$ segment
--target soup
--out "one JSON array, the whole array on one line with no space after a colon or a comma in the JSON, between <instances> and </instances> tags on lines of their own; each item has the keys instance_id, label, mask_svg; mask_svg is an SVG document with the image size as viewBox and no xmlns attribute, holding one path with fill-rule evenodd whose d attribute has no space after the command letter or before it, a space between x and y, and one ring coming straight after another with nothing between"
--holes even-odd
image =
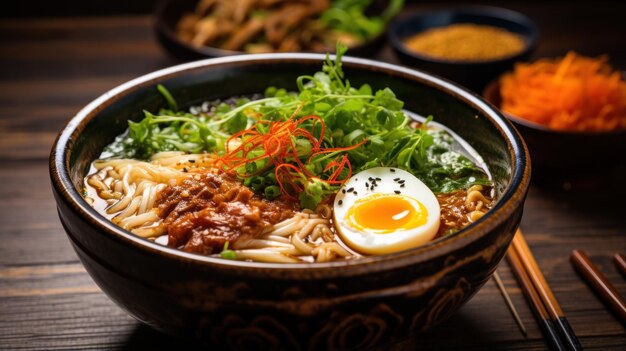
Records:
<instances>
[{"instance_id":1,"label":"soup","mask_svg":"<svg viewBox=\"0 0 626 351\"><path fill-rule=\"evenodd\" d=\"M492 206L494 195L489 173L480 156L451 130L429 118L421 118L403 110L403 104L389 88L375 91L368 85L353 88L343 74L341 57L345 49L340 47L335 61L327 58L320 73L299 77L297 93L270 86L262 95L207 102L181 110L165 87L158 87L169 107L154 114L147 112L140 122L129 122L129 129L104 150L85 179L85 197L99 212L121 228L158 243L190 252L230 259L269 262L323 262L398 252L419 246L457 231L480 218Z\"/></svg>"}]
</instances>

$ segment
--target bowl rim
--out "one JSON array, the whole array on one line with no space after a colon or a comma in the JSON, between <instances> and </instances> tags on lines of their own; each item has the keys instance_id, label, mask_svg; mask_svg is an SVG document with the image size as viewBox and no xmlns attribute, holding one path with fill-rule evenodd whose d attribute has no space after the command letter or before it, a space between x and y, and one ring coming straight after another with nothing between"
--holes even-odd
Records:
<instances>
[{"instance_id":1,"label":"bowl rim","mask_svg":"<svg viewBox=\"0 0 626 351\"><path fill-rule=\"evenodd\" d=\"M408 15L396 18L390 22L388 33L388 39L394 49L407 56L430 63L448 65L465 65L471 67L504 63L526 55L533 51L537 47L539 36L539 29L535 22L527 16L519 12L505 8L492 6L474 5L461 5L445 8L421 11L416 11ZM420 21L431 16L442 16L440 15L467 14L478 17L495 18L518 24L526 28L530 34L521 34L525 40L525 45L522 51L500 58L485 60L450 60L438 58L419 53L411 50L406 47L398 34L400 28L410 22L416 21ZM452 21L446 25L456 24L461 22ZM495 27L503 28L495 25L491 25Z\"/></svg>"},{"instance_id":2,"label":"bowl rim","mask_svg":"<svg viewBox=\"0 0 626 351\"><path fill-rule=\"evenodd\" d=\"M344 56L342 62L347 69L363 69L400 78L412 80L444 92L483 112L487 119L498 131L507 144L508 153L512 160L510 181L492 209L479 220L452 235L409 250L384 255L363 257L353 260L318 263L270 263L227 260L187 252L155 243L135 235L117 226L100 214L83 199L80 190L76 189L71 179L69 163L74 141L89 121L105 108L141 88L155 85L162 80L212 69L254 64L278 65L282 63L299 64L321 64L327 55L308 53L275 53L269 54L240 55L209 59L177 65L152 72L121 84L105 93L88 104L69 120L58 135L52 147L49 163L52 186L58 195L56 201L64 201L73 212L93 226L97 232L142 251L159 255L189 264L212 267L237 273L262 273L268 270L281 273L281 277L305 279L318 279L325 277L348 276L362 274L365 266L368 272L383 271L419 263L451 252L478 240L502 223L522 205L530 182L530 161L527 148L519 133L500 112L473 92L425 72L391 64L366 59Z\"/></svg>"},{"instance_id":3,"label":"bowl rim","mask_svg":"<svg viewBox=\"0 0 626 351\"><path fill-rule=\"evenodd\" d=\"M237 55L251 55L245 51L233 50L228 50L206 45L199 47L191 45L184 41L179 39L172 27L168 25L164 19L166 10L171 3L177 2L177 0L162 0L157 3L154 12L154 26L157 33L162 35L172 42L182 47L190 53L200 56L210 58L223 57ZM389 26L393 18L385 23L381 32L365 40L357 45L349 47L350 50L363 50L373 43L384 39ZM308 53L317 53L322 54L325 52L305 51Z\"/></svg>"},{"instance_id":4,"label":"bowl rim","mask_svg":"<svg viewBox=\"0 0 626 351\"><path fill-rule=\"evenodd\" d=\"M604 131L564 130L552 129L545 125L528 120L501 110L500 79L503 76L501 75L486 85L481 94L484 99L498 109L505 117L516 125L522 126L527 128L545 133L550 133L556 135L567 137L577 137L581 136L592 137L601 137L622 135L626 134L626 129L610 130ZM624 72L624 76L626 77L626 72ZM510 72L505 72L506 74Z\"/></svg>"}]
</instances>

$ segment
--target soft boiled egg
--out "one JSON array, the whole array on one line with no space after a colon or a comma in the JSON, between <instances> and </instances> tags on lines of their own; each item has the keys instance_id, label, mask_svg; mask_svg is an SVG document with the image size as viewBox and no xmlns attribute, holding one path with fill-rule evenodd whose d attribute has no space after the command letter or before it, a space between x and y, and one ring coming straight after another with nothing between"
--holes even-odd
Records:
<instances>
[{"instance_id":1,"label":"soft boiled egg","mask_svg":"<svg viewBox=\"0 0 626 351\"><path fill-rule=\"evenodd\" d=\"M434 193L421 181L409 172L397 168L377 167L362 171L350 178L337 193L334 202L334 222L338 233L344 243L352 249L363 254L386 254L405 250L422 245L430 241L436 236L440 222L440 206Z\"/></svg>"}]
</instances>

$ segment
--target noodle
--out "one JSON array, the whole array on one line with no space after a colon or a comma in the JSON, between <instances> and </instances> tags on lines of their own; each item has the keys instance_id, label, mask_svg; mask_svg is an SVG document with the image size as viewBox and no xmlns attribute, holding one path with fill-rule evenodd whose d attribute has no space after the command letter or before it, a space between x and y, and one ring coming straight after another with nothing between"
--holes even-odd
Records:
<instances>
[{"instance_id":1,"label":"noodle","mask_svg":"<svg viewBox=\"0 0 626 351\"><path fill-rule=\"evenodd\" d=\"M467 217L470 223L474 222L481 218L487 211L486 205L491 203L482 193L483 189L482 185L474 185L468 189L466 198L465 203L465 207L471 211L468 213Z\"/></svg>"},{"instance_id":2,"label":"noodle","mask_svg":"<svg viewBox=\"0 0 626 351\"><path fill-rule=\"evenodd\" d=\"M159 216L155 207L157 196L168 184L184 176L190 169L205 169L213 164L215 157L208 155L192 155L179 152L162 152L154 155L149 162L126 159L98 160L93 162L94 172L86 178L86 185L96 191L97 197L106 201L103 210L115 224L141 237L154 239L167 234L167 227ZM232 244L237 259L265 262L300 262L305 261L322 262L343 258L358 256L337 243L337 238L331 227L332 207L327 204L320 204L315 211L307 210L297 213L292 217L265 229L259 238L242 238ZM231 200L238 195L232 191L223 195ZM94 201L94 197L88 197L89 201Z\"/></svg>"},{"instance_id":3,"label":"noodle","mask_svg":"<svg viewBox=\"0 0 626 351\"><path fill-rule=\"evenodd\" d=\"M127 159L98 160L93 162L91 174L84 180L88 193L87 200L119 226L141 237L150 239L164 245L168 244L168 227L160 216L157 207L159 193L169 186L186 177L200 180L200 172L214 170L215 156L202 154L185 154L181 152L162 152L154 155L149 162ZM296 213L291 217L264 228L257 237L243 236L231 243L231 249L237 259L264 262L291 263L302 262L324 262L360 256L348 248L338 237L333 224L333 207L328 203L320 203L315 210L304 210ZM483 186L475 185L468 189L438 196L441 207L441 223L439 236L460 228L481 218L491 206L492 199L485 194ZM232 189L218 195L230 201L239 201L241 193ZM185 190L180 193L183 198L191 195ZM191 176L188 172L197 172Z\"/></svg>"},{"instance_id":4,"label":"noodle","mask_svg":"<svg viewBox=\"0 0 626 351\"><path fill-rule=\"evenodd\" d=\"M86 178L86 183L94 189L98 197L108 201L102 212L110 216L111 221L139 236L150 237L161 235L165 232L164 226L160 223L160 219L154 208L157 194L164 187L166 182L181 176L182 172L170 167L164 167L163 164L173 164L179 161L184 154L168 152L154 155L152 163L126 159L96 160L92 165L96 172ZM188 154L186 159L190 159Z\"/></svg>"},{"instance_id":5,"label":"noodle","mask_svg":"<svg viewBox=\"0 0 626 351\"><path fill-rule=\"evenodd\" d=\"M253 256L265 262L276 256L276 247L289 248L288 252L284 250L280 253L300 257L311 256L314 262L321 262L358 255L350 252L338 244L331 228L330 220L326 218L331 216L333 210L327 205L317 207L315 212L307 210L297 214L292 218L276 224L267 230L262 237L263 243L269 248L265 250L260 249L255 244L261 240L257 239L244 242L240 240L235 244L237 259L245 259ZM266 251L267 255L263 256Z\"/></svg>"},{"instance_id":6,"label":"noodle","mask_svg":"<svg viewBox=\"0 0 626 351\"><path fill-rule=\"evenodd\" d=\"M486 195L484 187L480 185L474 185L466 190L462 190L447 194L440 194L438 198L441 208L441 225L439 231L439 235L446 235L455 231L459 230L467 225L480 219L492 205L493 201L491 195Z\"/></svg>"}]
</instances>

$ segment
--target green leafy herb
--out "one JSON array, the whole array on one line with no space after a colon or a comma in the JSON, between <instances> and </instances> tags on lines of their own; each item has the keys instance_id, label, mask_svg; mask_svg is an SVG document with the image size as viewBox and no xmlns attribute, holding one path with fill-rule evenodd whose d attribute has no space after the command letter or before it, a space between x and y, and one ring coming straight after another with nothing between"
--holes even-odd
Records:
<instances>
[{"instance_id":1,"label":"green leafy herb","mask_svg":"<svg viewBox=\"0 0 626 351\"><path fill-rule=\"evenodd\" d=\"M453 147L454 138L445 131L430 126L430 117L417 128L410 126L411 119L402 111L404 104L388 86L377 90L366 84L354 88L346 78L342 58L348 48L338 43L335 56L326 55L321 71L297 78L298 91L292 93L277 87L267 87L262 99L230 99L225 102L212 104L207 112L192 113L178 110L176 101L164 87L157 86L169 106L155 114L146 111L142 120L129 122L129 130L106 149L108 156L147 159L157 152L175 150L192 153L213 152L224 155L227 140L232 137L243 143L250 135L269 136L272 124L301 120L305 122L293 124L303 132L292 136L287 144L295 150L283 161L297 167L305 167L290 186L304 189L297 194L302 208L313 208L338 189L339 184L322 181L333 169L339 169L338 180L348 176L348 167L338 168L337 161L347 157L353 173L377 166L386 166L402 168L417 176L436 193L446 193L475 184L489 185L491 182L485 172ZM245 184L270 200L284 195L290 185L282 186L276 178L275 166L268 157L260 157L268 150L254 149L247 152L245 158L251 160L235 170ZM301 136L308 133L312 138L321 138L324 129L320 147L331 151L314 155L312 139ZM254 131L246 134L236 134L245 130ZM303 117L318 116L313 119Z\"/></svg>"}]
</instances>

